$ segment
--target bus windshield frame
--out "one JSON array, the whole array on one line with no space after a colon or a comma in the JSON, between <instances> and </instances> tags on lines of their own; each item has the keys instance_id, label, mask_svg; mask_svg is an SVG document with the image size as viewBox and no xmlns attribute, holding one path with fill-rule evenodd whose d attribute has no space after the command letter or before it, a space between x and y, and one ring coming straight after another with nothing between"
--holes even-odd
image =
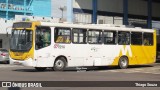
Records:
<instances>
[{"instance_id":1,"label":"bus windshield frame","mask_svg":"<svg viewBox=\"0 0 160 90\"><path fill-rule=\"evenodd\" d=\"M29 29L13 29L12 32L10 40L10 50L16 52L26 52L30 50L32 48L33 44L33 30Z\"/></svg>"}]
</instances>

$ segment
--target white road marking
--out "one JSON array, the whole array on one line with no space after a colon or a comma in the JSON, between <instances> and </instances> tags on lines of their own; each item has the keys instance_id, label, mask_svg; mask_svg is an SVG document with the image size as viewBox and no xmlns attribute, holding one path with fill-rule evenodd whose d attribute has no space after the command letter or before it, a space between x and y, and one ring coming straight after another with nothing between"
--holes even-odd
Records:
<instances>
[{"instance_id":1,"label":"white road marking","mask_svg":"<svg viewBox=\"0 0 160 90\"><path fill-rule=\"evenodd\" d=\"M133 68L129 69L131 68L127 69L120 69L112 70L108 70L98 71L101 72L112 72L117 73L115 72L129 73L140 73L153 74L157 74L155 75L160 74L160 66L155 66L157 67L153 67L139 68L134 68L136 69Z\"/></svg>"},{"instance_id":2,"label":"white road marking","mask_svg":"<svg viewBox=\"0 0 160 90\"><path fill-rule=\"evenodd\" d=\"M151 73L154 74L160 74L160 72L158 73Z\"/></svg>"}]
</instances>

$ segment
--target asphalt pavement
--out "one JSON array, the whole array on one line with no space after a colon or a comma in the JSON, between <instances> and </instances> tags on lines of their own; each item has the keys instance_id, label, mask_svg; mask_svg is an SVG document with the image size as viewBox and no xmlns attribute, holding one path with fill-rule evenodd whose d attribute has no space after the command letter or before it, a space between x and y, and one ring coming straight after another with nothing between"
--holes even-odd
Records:
<instances>
[{"instance_id":1,"label":"asphalt pavement","mask_svg":"<svg viewBox=\"0 0 160 90\"><path fill-rule=\"evenodd\" d=\"M92 82L101 81L160 81L160 64L158 61L157 63L150 65L132 66L131 66L127 69L119 69L116 67L96 67L92 68L90 67L83 67L69 68L67 69L63 72L57 72L51 70L53 69L49 68L43 72L36 71L33 67L28 67L12 65L4 64L0 64L0 81L94 81ZM91 90L104 90L108 89L117 90L129 90L127 89L136 90L144 90L142 89L149 90L159 90L160 88L156 87L147 87L143 88L139 87L123 87L119 88L113 87L48 87L44 88L4 88L0 88L0 90L42 90L85 90L93 89Z\"/></svg>"}]
</instances>

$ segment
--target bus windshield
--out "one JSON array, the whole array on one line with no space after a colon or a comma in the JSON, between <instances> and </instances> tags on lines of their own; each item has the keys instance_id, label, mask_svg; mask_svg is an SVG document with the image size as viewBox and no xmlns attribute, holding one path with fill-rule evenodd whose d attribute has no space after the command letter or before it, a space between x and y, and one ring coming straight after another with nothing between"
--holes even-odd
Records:
<instances>
[{"instance_id":1,"label":"bus windshield","mask_svg":"<svg viewBox=\"0 0 160 90\"><path fill-rule=\"evenodd\" d=\"M10 41L10 49L13 51L27 51L31 49L32 45L32 42L33 38L32 40L33 31L29 30L22 29L24 30L12 30L12 33Z\"/></svg>"}]
</instances>

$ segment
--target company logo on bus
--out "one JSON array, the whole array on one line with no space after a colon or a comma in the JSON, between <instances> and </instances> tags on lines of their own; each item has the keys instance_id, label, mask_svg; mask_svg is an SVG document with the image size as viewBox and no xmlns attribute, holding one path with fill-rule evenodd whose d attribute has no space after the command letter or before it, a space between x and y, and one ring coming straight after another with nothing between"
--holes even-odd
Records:
<instances>
[{"instance_id":1,"label":"company logo on bus","mask_svg":"<svg viewBox=\"0 0 160 90\"><path fill-rule=\"evenodd\" d=\"M54 47L56 49L65 49L65 45L55 44Z\"/></svg>"},{"instance_id":2,"label":"company logo on bus","mask_svg":"<svg viewBox=\"0 0 160 90\"><path fill-rule=\"evenodd\" d=\"M132 51L130 46L121 46L120 51L122 54L123 55L127 55L128 54L131 58L132 56Z\"/></svg>"}]
</instances>

